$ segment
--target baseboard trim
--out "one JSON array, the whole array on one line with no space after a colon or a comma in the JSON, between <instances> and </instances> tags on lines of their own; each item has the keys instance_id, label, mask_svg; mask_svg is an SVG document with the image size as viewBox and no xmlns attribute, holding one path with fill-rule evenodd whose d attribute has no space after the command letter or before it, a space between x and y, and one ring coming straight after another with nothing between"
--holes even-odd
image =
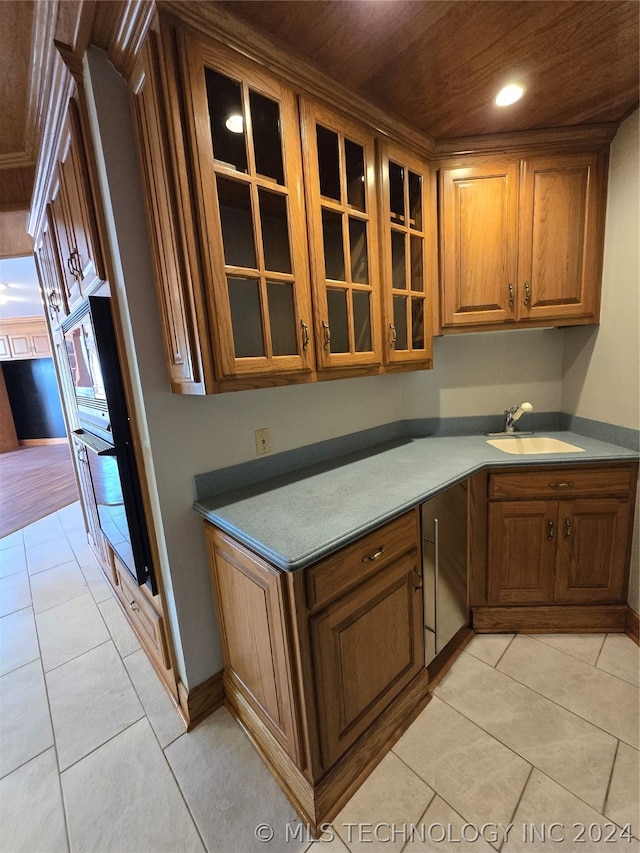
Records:
<instances>
[{"instance_id":1,"label":"baseboard trim","mask_svg":"<svg viewBox=\"0 0 640 853\"><path fill-rule=\"evenodd\" d=\"M452 666L463 650L468 644L474 636L474 631L467 626L463 626L454 636L431 663L427 665L429 690L431 692Z\"/></svg>"},{"instance_id":2,"label":"baseboard trim","mask_svg":"<svg viewBox=\"0 0 640 853\"><path fill-rule=\"evenodd\" d=\"M206 681L191 689L187 688L182 681L178 681L178 693L181 713L189 731L224 704L225 697L222 670Z\"/></svg>"},{"instance_id":3,"label":"baseboard trim","mask_svg":"<svg viewBox=\"0 0 640 853\"><path fill-rule=\"evenodd\" d=\"M473 629L477 633L508 632L537 633L577 632L582 633L624 633L627 629L627 605L583 605L573 606L551 605L549 606L511 606L477 607L472 609Z\"/></svg>"},{"instance_id":4,"label":"baseboard trim","mask_svg":"<svg viewBox=\"0 0 640 853\"><path fill-rule=\"evenodd\" d=\"M66 436L61 438L49 438L27 439L22 439L18 442L20 447L26 447L46 445L54 445L67 444L70 442Z\"/></svg>"},{"instance_id":5,"label":"baseboard trim","mask_svg":"<svg viewBox=\"0 0 640 853\"><path fill-rule=\"evenodd\" d=\"M640 615L627 604L626 623L626 628L625 633L638 645L640 645Z\"/></svg>"}]
</instances>

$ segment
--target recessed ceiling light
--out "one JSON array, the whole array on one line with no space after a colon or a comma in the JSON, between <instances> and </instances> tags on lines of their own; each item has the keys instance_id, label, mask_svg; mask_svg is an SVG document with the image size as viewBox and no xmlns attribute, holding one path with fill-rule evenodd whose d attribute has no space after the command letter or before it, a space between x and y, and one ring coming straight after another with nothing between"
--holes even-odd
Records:
<instances>
[{"instance_id":1,"label":"recessed ceiling light","mask_svg":"<svg viewBox=\"0 0 640 853\"><path fill-rule=\"evenodd\" d=\"M243 132L243 128L244 124L242 115L238 114L232 114L226 119L225 123L225 127L231 132L239 134Z\"/></svg>"},{"instance_id":2,"label":"recessed ceiling light","mask_svg":"<svg viewBox=\"0 0 640 853\"><path fill-rule=\"evenodd\" d=\"M526 90L525 86L518 84L509 84L501 89L496 96L494 101L495 105L501 107L508 106L518 101L522 97Z\"/></svg>"}]
</instances>

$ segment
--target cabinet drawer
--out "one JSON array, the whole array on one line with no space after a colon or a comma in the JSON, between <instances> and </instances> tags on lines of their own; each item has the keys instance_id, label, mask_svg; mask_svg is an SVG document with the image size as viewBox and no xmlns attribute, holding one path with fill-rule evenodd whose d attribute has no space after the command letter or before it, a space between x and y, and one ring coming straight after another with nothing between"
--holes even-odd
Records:
<instances>
[{"instance_id":1,"label":"cabinet drawer","mask_svg":"<svg viewBox=\"0 0 640 853\"><path fill-rule=\"evenodd\" d=\"M375 573L379 567L412 548L419 548L419 517L417 508L372 532L307 570L306 574L307 604L310 610L322 606L333 600Z\"/></svg>"},{"instance_id":2,"label":"cabinet drawer","mask_svg":"<svg viewBox=\"0 0 640 853\"><path fill-rule=\"evenodd\" d=\"M491 474L489 485L489 499L506 499L540 497L573 497L577 495L599 496L604 495L627 496L631 489L633 479L631 466L615 468L553 469L542 471L528 471L524 470L507 473Z\"/></svg>"},{"instance_id":3,"label":"cabinet drawer","mask_svg":"<svg viewBox=\"0 0 640 853\"><path fill-rule=\"evenodd\" d=\"M127 570L114 555L114 566L117 577L116 592L136 631L140 640L148 651L160 665L166 669L171 669L167 646L162 615L158 613L153 604L148 598L144 590L135 583Z\"/></svg>"}]
</instances>

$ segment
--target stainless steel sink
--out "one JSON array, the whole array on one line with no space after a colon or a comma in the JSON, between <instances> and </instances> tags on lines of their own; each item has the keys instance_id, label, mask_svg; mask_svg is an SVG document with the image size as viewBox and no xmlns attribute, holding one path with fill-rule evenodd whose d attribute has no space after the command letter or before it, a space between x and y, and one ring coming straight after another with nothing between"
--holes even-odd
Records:
<instances>
[{"instance_id":1,"label":"stainless steel sink","mask_svg":"<svg viewBox=\"0 0 640 853\"><path fill-rule=\"evenodd\" d=\"M503 452L516 455L583 452L585 449L558 439L544 436L524 437L513 436L499 439L488 439L487 443Z\"/></svg>"}]
</instances>

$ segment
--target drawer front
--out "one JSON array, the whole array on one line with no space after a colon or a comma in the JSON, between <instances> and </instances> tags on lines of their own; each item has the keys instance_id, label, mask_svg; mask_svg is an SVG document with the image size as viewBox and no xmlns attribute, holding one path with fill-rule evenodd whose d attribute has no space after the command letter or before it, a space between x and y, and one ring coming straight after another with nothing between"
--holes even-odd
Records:
<instances>
[{"instance_id":1,"label":"drawer front","mask_svg":"<svg viewBox=\"0 0 640 853\"><path fill-rule=\"evenodd\" d=\"M413 548L419 548L420 541L418 508L417 508L372 532L307 570L306 575L307 603L310 610L327 604L375 573L383 565Z\"/></svg>"},{"instance_id":2,"label":"drawer front","mask_svg":"<svg viewBox=\"0 0 640 853\"><path fill-rule=\"evenodd\" d=\"M633 481L633 470L631 466L615 468L575 468L528 471L524 470L507 473L498 473L490 475L489 490L489 499L506 499L540 497L571 497L584 495L593 496L609 495L614 496L629 496Z\"/></svg>"},{"instance_id":3,"label":"drawer front","mask_svg":"<svg viewBox=\"0 0 640 853\"><path fill-rule=\"evenodd\" d=\"M119 560L114 556L115 571L117 576L116 592L126 611L141 641L152 656L167 670L171 667L167 646L162 615L157 611L142 589L134 582L126 568L120 564Z\"/></svg>"}]
</instances>

